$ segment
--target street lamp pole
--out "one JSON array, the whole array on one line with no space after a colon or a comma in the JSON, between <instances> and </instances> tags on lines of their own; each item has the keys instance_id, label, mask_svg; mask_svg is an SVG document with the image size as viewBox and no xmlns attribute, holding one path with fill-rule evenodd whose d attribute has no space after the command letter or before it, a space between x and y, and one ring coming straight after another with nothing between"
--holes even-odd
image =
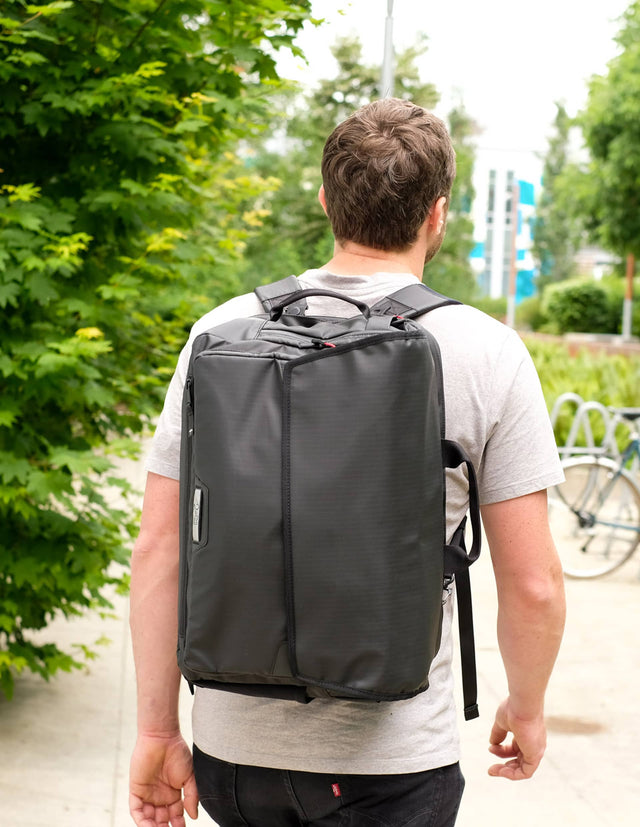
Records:
<instances>
[{"instance_id":1,"label":"street lamp pole","mask_svg":"<svg viewBox=\"0 0 640 827\"><path fill-rule=\"evenodd\" d=\"M387 0L387 14L385 28L385 34L384 53L381 76L381 81L380 96L383 98L392 97L394 92L394 64L393 41L393 10L394 0Z\"/></svg>"},{"instance_id":2,"label":"street lamp pole","mask_svg":"<svg viewBox=\"0 0 640 827\"><path fill-rule=\"evenodd\" d=\"M513 185L511 191L511 251L508 292L507 301L507 314L506 323L510 328L515 328L516 293L517 289L517 244L518 222L518 210L520 198L520 189L517 180Z\"/></svg>"},{"instance_id":3,"label":"street lamp pole","mask_svg":"<svg viewBox=\"0 0 640 827\"><path fill-rule=\"evenodd\" d=\"M626 271L626 285L623 306L622 339L629 342L632 338L632 321L633 299L633 282L635 270L635 257L632 253L627 256Z\"/></svg>"}]
</instances>

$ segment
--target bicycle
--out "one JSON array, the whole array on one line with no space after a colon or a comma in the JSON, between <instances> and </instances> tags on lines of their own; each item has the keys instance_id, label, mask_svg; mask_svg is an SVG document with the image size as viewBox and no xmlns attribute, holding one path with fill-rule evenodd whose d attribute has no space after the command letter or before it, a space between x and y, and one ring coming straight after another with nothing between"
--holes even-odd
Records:
<instances>
[{"instance_id":1,"label":"bicycle","mask_svg":"<svg viewBox=\"0 0 640 827\"><path fill-rule=\"evenodd\" d=\"M612 409L613 414L628 423L631 431L629 442L617 459L607 455L575 456L562 461L566 481L548 490L550 527L561 558L564 574L574 578L594 578L610 573L621 566L632 556L640 541L640 487L628 466L635 460L640 461L640 435L635 424L640 417L640 409Z\"/></svg>"}]
</instances>

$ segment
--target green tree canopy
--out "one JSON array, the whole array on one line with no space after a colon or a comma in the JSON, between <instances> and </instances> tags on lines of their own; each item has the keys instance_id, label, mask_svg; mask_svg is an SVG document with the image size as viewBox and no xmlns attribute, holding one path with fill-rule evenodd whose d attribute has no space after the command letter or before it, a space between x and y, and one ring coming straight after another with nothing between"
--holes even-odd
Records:
<instances>
[{"instance_id":1,"label":"green tree canopy","mask_svg":"<svg viewBox=\"0 0 640 827\"><path fill-rule=\"evenodd\" d=\"M574 123L563 104L556 104L556 116L554 120L554 130L549 140L547 152L544 161L542 194L536 206L536 214L533 229L533 252L539 264L540 274L538 283L541 290L549 283L569 279L575 272L574 257L580 242L582 231L582 223L574 214L572 200L567 198L569 194L563 183L562 175L569 165L569 141L570 131Z\"/></svg>"},{"instance_id":2,"label":"green tree canopy","mask_svg":"<svg viewBox=\"0 0 640 827\"><path fill-rule=\"evenodd\" d=\"M424 279L427 284L438 291L465 302L472 302L477 295L477 282L471 268L469 257L474 246L473 233L473 225L470 215L471 206L475 195L472 178L475 156L473 137L476 133L477 125L466 111L463 105L459 104L449 113L448 122L449 130L456 153L457 173L452 192L445 238L441 249L436 257L427 264Z\"/></svg>"},{"instance_id":3,"label":"green tree canopy","mask_svg":"<svg viewBox=\"0 0 640 827\"><path fill-rule=\"evenodd\" d=\"M623 25L616 39L622 51L609 63L607 73L591 80L586 108L578 117L590 155L590 162L580 169L570 171L566 179L566 186L572 188L577 211L586 218L586 225L593 239L606 248L622 256L628 254L640 256L640 2L635 0L623 16Z\"/></svg>"},{"instance_id":4,"label":"green tree canopy","mask_svg":"<svg viewBox=\"0 0 640 827\"><path fill-rule=\"evenodd\" d=\"M194 319L199 294L206 293L208 306L235 291L235 286L214 275L214 265L231 257L257 220L252 204L268 183L238 166L229 144L250 133L276 77L275 58L279 48L295 49L294 37L309 14L309 0L60 0L42 5L6 0L0 6L0 371L0 689L10 695L15 672L28 667L46 677L58 668L72 668L78 660L53 645L35 646L28 631L43 628L53 616L109 605L104 588L127 581L111 562L125 563L127 539L132 530L129 510L112 503L113 486L126 492L127 484L113 475L109 454L135 451L131 438L157 412L167 375L188 317Z\"/></svg>"}]
</instances>

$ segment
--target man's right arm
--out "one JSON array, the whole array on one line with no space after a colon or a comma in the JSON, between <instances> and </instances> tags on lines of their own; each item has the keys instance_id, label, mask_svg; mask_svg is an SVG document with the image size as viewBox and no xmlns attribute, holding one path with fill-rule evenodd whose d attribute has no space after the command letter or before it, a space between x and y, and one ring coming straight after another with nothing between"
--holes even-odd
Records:
<instances>
[{"instance_id":1,"label":"man's right arm","mask_svg":"<svg viewBox=\"0 0 640 827\"><path fill-rule=\"evenodd\" d=\"M516 780L530 778L537 768L546 749L546 731L544 721L544 695L560 645L564 627L565 604L562 568L548 527L546 491L539 492L482 507L482 516L493 563L498 595L498 639L508 681L509 696L498 708L490 739L490 751L506 762L489 767L489 774ZM509 744L504 743L510 731L514 740Z\"/></svg>"},{"instance_id":2,"label":"man's right arm","mask_svg":"<svg viewBox=\"0 0 640 827\"><path fill-rule=\"evenodd\" d=\"M178 710L180 678L176 655L178 615L179 525L179 481L149 472L145 493L140 532L132 556L131 601L130 621L137 682L137 712L138 736L130 766L130 810L135 823L141 827L161 827L170 823L175 827L184 827L183 807L196 819L198 799L190 752L180 733Z\"/></svg>"}]
</instances>

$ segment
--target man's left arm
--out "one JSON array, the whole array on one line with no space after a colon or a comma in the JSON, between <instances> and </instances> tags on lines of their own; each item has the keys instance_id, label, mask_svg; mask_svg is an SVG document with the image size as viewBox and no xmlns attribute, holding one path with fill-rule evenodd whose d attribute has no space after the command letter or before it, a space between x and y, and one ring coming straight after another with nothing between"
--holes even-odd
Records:
<instances>
[{"instance_id":1,"label":"man's left arm","mask_svg":"<svg viewBox=\"0 0 640 827\"><path fill-rule=\"evenodd\" d=\"M565 617L565 601L562 569L548 525L546 491L539 492L482 507L482 517L490 549L498 593L498 640L508 682L509 696L498 708L490 739L490 752L507 761L490 767L490 774L516 780L530 777L538 767L546 748L546 732L544 720L544 697L561 641ZM505 744L509 731L514 735L511 743Z\"/></svg>"},{"instance_id":2,"label":"man's left arm","mask_svg":"<svg viewBox=\"0 0 640 827\"><path fill-rule=\"evenodd\" d=\"M176 659L179 552L179 485L178 481L149 472L145 493L140 531L132 556L130 622L137 681L138 734L130 769L130 811L137 827L184 827L184 807L192 818L197 818L198 799L193 770L191 753L180 732L178 713L180 677Z\"/></svg>"}]
</instances>

